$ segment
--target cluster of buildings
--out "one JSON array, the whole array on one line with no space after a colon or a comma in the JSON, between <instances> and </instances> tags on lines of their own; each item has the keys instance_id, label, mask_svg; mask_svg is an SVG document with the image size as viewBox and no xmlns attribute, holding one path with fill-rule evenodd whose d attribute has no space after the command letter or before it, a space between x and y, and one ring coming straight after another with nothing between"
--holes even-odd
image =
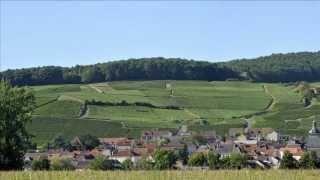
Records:
<instances>
[{"instance_id":1,"label":"cluster of buildings","mask_svg":"<svg viewBox=\"0 0 320 180\"><path fill-rule=\"evenodd\" d=\"M74 151L71 152L59 149L49 150L45 152L26 153L25 158L26 162L41 158L46 158L50 159L58 157L71 158L74 164L77 169L82 169L87 167L94 158L101 155L106 156L115 161L121 163L129 159L135 164L142 158L153 159L153 154L157 148L176 151L176 150L187 149L189 155L196 152L205 153L212 151L221 155L221 157L229 156L234 153L240 153L245 154L250 158L250 163L261 168L278 168L281 160L285 151L289 151L297 161L299 160L305 151L316 151L320 158L320 129L318 129L315 120L307 138L284 135L270 128L230 128L227 137L218 137L214 131L209 131L195 134L189 131L187 127L183 126L178 132L174 133L167 131L144 131L139 139L129 139L125 137L115 138L99 138L101 145L92 150ZM182 164L179 168L184 168Z\"/></svg>"}]
</instances>

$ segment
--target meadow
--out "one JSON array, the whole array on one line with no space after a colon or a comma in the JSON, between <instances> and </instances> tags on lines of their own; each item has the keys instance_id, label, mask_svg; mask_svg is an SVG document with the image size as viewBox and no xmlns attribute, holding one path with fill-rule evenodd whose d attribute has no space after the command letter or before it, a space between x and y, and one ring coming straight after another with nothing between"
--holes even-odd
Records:
<instances>
[{"instance_id":1,"label":"meadow","mask_svg":"<svg viewBox=\"0 0 320 180\"><path fill-rule=\"evenodd\" d=\"M103 171L79 171L75 172L67 171L54 172L54 171L49 172L43 171L33 172L35 171L23 172L0 172L0 179L9 180L54 180L58 179L73 180L88 180L92 179L97 180L107 179L128 180L193 180L197 179L206 180L248 180L315 180L319 179L320 174L320 170L270 170L266 171L250 170L241 170L237 171L225 170L219 171Z\"/></svg>"},{"instance_id":2,"label":"meadow","mask_svg":"<svg viewBox=\"0 0 320 180\"><path fill-rule=\"evenodd\" d=\"M88 133L98 136L114 137L125 136L136 138L140 136L141 131L155 129L166 129L177 131L182 125L186 125L191 129L196 131L213 130L222 135L226 134L229 127L243 127L246 120L252 122L252 127L266 127L279 128L289 133L305 134L309 128L312 120L320 114L320 104L318 99L308 108L304 107L301 94L294 91L294 85L225 81L171 81L160 80L158 81L119 81L106 83L86 84L75 84L36 86L31 87L36 94L37 107L33 115L33 121L28 127L31 133L35 135L34 141L41 145L60 135L71 138L77 135ZM81 113L86 101L95 101L113 103L119 103L115 105L89 104L85 107L85 112ZM138 102L153 105L134 105ZM125 101L128 105L118 105ZM167 108L172 106L180 109ZM312 86L319 86L315 82Z\"/></svg>"}]
</instances>

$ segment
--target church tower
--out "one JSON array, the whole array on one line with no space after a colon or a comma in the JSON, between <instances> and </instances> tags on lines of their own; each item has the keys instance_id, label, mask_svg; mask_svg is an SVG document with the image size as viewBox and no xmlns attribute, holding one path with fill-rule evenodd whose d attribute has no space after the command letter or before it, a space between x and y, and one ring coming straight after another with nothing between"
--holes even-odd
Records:
<instances>
[{"instance_id":1,"label":"church tower","mask_svg":"<svg viewBox=\"0 0 320 180\"><path fill-rule=\"evenodd\" d=\"M308 138L307 142L306 147L308 151L315 151L319 157L320 153L320 131L317 127L317 124L315 120L313 120L312 124L312 128L310 129Z\"/></svg>"}]
</instances>

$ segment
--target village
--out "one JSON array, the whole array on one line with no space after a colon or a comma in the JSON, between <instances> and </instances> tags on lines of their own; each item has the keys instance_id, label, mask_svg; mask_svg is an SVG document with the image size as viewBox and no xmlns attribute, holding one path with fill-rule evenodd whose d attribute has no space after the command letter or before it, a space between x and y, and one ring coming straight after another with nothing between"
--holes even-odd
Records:
<instances>
[{"instance_id":1,"label":"village","mask_svg":"<svg viewBox=\"0 0 320 180\"><path fill-rule=\"evenodd\" d=\"M281 162L286 154L293 158L296 162L300 161L303 155L308 152L312 152L319 157L320 153L320 132L314 120L307 138L291 136L282 134L271 128L229 128L228 137L221 137L216 135L215 131L207 131L196 135L188 130L187 126L182 126L179 131L175 134L169 131L144 131L141 135L141 139L129 139L125 137L107 138L98 138L99 142L97 147L85 148L80 139L76 137L73 141L78 147L72 150L67 150L67 148L49 148L45 151L41 152L37 150L31 151L25 154L25 170L29 170L34 169L32 162L44 160L51 161L55 159L61 159L68 160L73 169L81 170L87 169L92 161L99 157L104 157L111 162L110 169L122 169L124 164L130 164L131 168L142 169L149 169L145 165L141 165L141 161L152 164L156 161L154 155L157 150L161 150L165 152L177 152L186 156L183 158L176 158L169 168L182 170L193 169L209 169L209 165L205 161L201 160L202 155L213 154L218 155L218 159L227 159L234 155L241 155L237 157L245 157L245 161L236 168L243 168L276 169L280 167Z\"/></svg>"}]
</instances>

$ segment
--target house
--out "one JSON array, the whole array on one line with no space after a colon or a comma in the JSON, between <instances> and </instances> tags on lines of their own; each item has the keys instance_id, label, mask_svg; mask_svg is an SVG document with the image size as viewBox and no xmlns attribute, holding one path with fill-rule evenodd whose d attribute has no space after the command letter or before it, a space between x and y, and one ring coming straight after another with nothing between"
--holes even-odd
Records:
<instances>
[{"instance_id":1,"label":"house","mask_svg":"<svg viewBox=\"0 0 320 180\"><path fill-rule=\"evenodd\" d=\"M195 152L201 153L205 153L205 154L209 153L210 149L210 146L206 145L200 145L196 150Z\"/></svg>"},{"instance_id":2,"label":"house","mask_svg":"<svg viewBox=\"0 0 320 180\"><path fill-rule=\"evenodd\" d=\"M280 157L282 160L284 153L285 152L287 151L292 154L294 159L299 160L300 160L300 159L304 152L302 148L300 146L290 147L287 146L283 148L280 148Z\"/></svg>"},{"instance_id":3,"label":"house","mask_svg":"<svg viewBox=\"0 0 320 180\"><path fill-rule=\"evenodd\" d=\"M248 128L245 130L246 136L247 134L248 139L257 139L259 142L261 138L270 133L274 131L272 128Z\"/></svg>"},{"instance_id":4,"label":"house","mask_svg":"<svg viewBox=\"0 0 320 180\"><path fill-rule=\"evenodd\" d=\"M186 137L188 137L192 135L192 133L188 131L188 129L186 125L182 125L182 126L179 130L177 134L177 136Z\"/></svg>"},{"instance_id":5,"label":"house","mask_svg":"<svg viewBox=\"0 0 320 180\"><path fill-rule=\"evenodd\" d=\"M238 147L238 145L237 145L232 142L226 141L228 142L218 142L213 148L213 150L215 153L219 153L221 156L222 157L230 156L232 153L240 153L240 149Z\"/></svg>"},{"instance_id":6,"label":"house","mask_svg":"<svg viewBox=\"0 0 320 180\"><path fill-rule=\"evenodd\" d=\"M317 125L315 121L313 121L313 124L311 130L310 129L309 134L306 145L306 149L309 151L315 151L319 157L320 155L320 131L317 127Z\"/></svg>"},{"instance_id":7,"label":"house","mask_svg":"<svg viewBox=\"0 0 320 180\"><path fill-rule=\"evenodd\" d=\"M135 148L131 150L123 150L114 152L109 158L110 159L120 161L118 162L123 163L125 160L130 159L135 165L142 157L146 157L151 160L152 158L152 153L154 152L150 153L150 151L146 148Z\"/></svg>"},{"instance_id":8,"label":"house","mask_svg":"<svg viewBox=\"0 0 320 180\"><path fill-rule=\"evenodd\" d=\"M31 165L33 160L48 159L48 153L44 152L38 153L40 152L33 152L31 153L26 153L24 156L24 169L27 170L31 170Z\"/></svg>"},{"instance_id":9,"label":"house","mask_svg":"<svg viewBox=\"0 0 320 180\"><path fill-rule=\"evenodd\" d=\"M33 153L26 153L24 156L24 160L27 161L37 160L42 159L46 159L48 158L48 154L47 152L43 152L39 153L40 152L37 152Z\"/></svg>"},{"instance_id":10,"label":"house","mask_svg":"<svg viewBox=\"0 0 320 180\"><path fill-rule=\"evenodd\" d=\"M239 144L253 144L253 145L258 143L259 142L255 139L247 139L247 136L243 135L238 136L237 138L234 142L234 143Z\"/></svg>"},{"instance_id":11,"label":"house","mask_svg":"<svg viewBox=\"0 0 320 180\"><path fill-rule=\"evenodd\" d=\"M130 150L119 150L121 151L117 151L112 154L109 158L110 159L119 161L121 163L125 161L127 159L131 159L132 155Z\"/></svg>"},{"instance_id":12,"label":"house","mask_svg":"<svg viewBox=\"0 0 320 180\"><path fill-rule=\"evenodd\" d=\"M244 128L230 128L229 131L229 136L233 138L238 136L242 134L244 134Z\"/></svg>"},{"instance_id":13,"label":"house","mask_svg":"<svg viewBox=\"0 0 320 180\"><path fill-rule=\"evenodd\" d=\"M191 154L197 150L197 146L194 144L190 142L188 142L186 143L187 147L188 154Z\"/></svg>"},{"instance_id":14,"label":"house","mask_svg":"<svg viewBox=\"0 0 320 180\"><path fill-rule=\"evenodd\" d=\"M142 134L141 139L145 141L156 141L166 138L170 138L172 135L173 134L169 131L144 131Z\"/></svg>"},{"instance_id":15,"label":"house","mask_svg":"<svg viewBox=\"0 0 320 180\"><path fill-rule=\"evenodd\" d=\"M216 132L214 131L203 131L205 132L200 132L200 136L204 138L208 143L214 143L216 140Z\"/></svg>"},{"instance_id":16,"label":"house","mask_svg":"<svg viewBox=\"0 0 320 180\"><path fill-rule=\"evenodd\" d=\"M275 131L272 132L268 134L267 133L266 140L276 142L278 142L280 139L279 133Z\"/></svg>"},{"instance_id":17,"label":"house","mask_svg":"<svg viewBox=\"0 0 320 180\"><path fill-rule=\"evenodd\" d=\"M179 143L181 142L174 141L172 141L167 144L162 145L161 148L161 149L168 150L173 150L171 151L179 150L184 148L184 144Z\"/></svg>"},{"instance_id":18,"label":"house","mask_svg":"<svg viewBox=\"0 0 320 180\"><path fill-rule=\"evenodd\" d=\"M279 141L289 141L290 137L290 135L283 134L279 134Z\"/></svg>"},{"instance_id":19,"label":"house","mask_svg":"<svg viewBox=\"0 0 320 180\"><path fill-rule=\"evenodd\" d=\"M99 138L100 143L104 146L104 149L117 150L128 150L132 149L132 148L134 141L129 139L125 137L120 137L122 138Z\"/></svg>"}]
</instances>

